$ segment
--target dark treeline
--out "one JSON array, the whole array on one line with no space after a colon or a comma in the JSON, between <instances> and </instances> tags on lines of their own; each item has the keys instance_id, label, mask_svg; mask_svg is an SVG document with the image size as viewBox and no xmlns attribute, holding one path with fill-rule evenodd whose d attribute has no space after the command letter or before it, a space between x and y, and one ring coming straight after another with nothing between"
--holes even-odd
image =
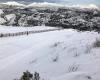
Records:
<instances>
[{"instance_id":1,"label":"dark treeline","mask_svg":"<svg viewBox=\"0 0 100 80\"><path fill-rule=\"evenodd\" d=\"M0 22L1 25L12 26L22 26L27 27L36 26L40 26L44 24L44 25L49 26L55 27L70 28L81 30L81 31L86 30L86 31L89 30L89 31L94 30L99 32L100 28L100 10L98 9L91 9L83 8L85 9L73 8L66 8L50 9L35 9L31 8L15 9L10 8L8 9L0 9L4 12L1 14L0 15L1 20L2 18L2 22ZM10 20L9 18L10 15Z\"/></svg>"}]
</instances>

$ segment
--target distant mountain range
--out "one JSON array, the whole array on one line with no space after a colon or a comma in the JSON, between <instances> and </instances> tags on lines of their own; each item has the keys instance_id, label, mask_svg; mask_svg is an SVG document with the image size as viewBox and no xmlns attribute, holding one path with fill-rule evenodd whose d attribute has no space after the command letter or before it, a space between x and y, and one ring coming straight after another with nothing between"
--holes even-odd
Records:
<instances>
[{"instance_id":1,"label":"distant mountain range","mask_svg":"<svg viewBox=\"0 0 100 80\"><path fill-rule=\"evenodd\" d=\"M7 6L14 6L27 7L50 7L48 8L53 7L51 8L58 7L73 7L86 8L99 8L97 5L93 4L84 5L78 4L73 5L67 4L56 3L48 2L32 2L28 4L24 4L24 1L23 3L16 1L18 2L14 1L10 1L8 2L1 2L0 5L1 7L4 6L2 7Z\"/></svg>"},{"instance_id":2,"label":"distant mountain range","mask_svg":"<svg viewBox=\"0 0 100 80\"><path fill-rule=\"evenodd\" d=\"M59 0L55 1L57 0L9 0L10 1L16 1L21 3L25 3L38 2L53 2L51 3L59 2ZM8 0L0 0L0 2L7 2Z\"/></svg>"},{"instance_id":3,"label":"distant mountain range","mask_svg":"<svg viewBox=\"0 0 100 80\"><path fill-rule=\"evenodd\" d=\"M100 5L100 0L0 0L0 2L14 1L20 2L21 3L25 3L38 2L46 2L57 3L70 4L93 4Z\"/></svg>"}]
</instances>

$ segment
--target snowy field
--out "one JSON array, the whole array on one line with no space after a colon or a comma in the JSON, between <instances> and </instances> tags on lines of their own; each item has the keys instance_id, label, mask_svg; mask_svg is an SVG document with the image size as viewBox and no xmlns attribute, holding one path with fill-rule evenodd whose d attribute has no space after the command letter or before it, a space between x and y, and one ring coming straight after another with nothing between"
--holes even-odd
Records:
<instances>
[{"instance_id":1,"label":"snowy field","mask_svg":"<svg viewBox=\"0 0 100 80\"><path fill-rule=\"evenodd\" d=\"M36 31L45 30L52 29L56 29L58 28L46 26L41 26L29 27L16 27L8 26L4 26L0 25L0 33L14 33L18 32L31 31Z\"/></svg>"},{"instance_id":2,"label":"snowy field","mask_svg":"<svg viewBox=\"0 0 100 80\"><path fill-rule=\"evenodd\" d=\"M33 73L36 71L40 73L41 79L42 80L100 80L100 48L93 47L93 45L96 40L99 36L99 34L95 32L78 32L74 30L70 29L66 29L66 30L55 31L51 32L40 33L36 34L32 34L28 36L13 37L7 38L0 38L0 80L13 80L16 78L20 78L23 72L24 71L28 70ZM2 30L0 31L3 31L3 29L1 28ZM12 27L10 30L12 31Z\"/></svg>"}]
</instances>

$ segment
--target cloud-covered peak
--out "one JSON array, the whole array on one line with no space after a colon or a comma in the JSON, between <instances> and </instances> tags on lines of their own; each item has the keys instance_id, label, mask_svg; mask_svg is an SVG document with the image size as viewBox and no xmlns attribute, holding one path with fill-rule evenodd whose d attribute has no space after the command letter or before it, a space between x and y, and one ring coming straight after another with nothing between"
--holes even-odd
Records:
<instances>
[{"instance_id":1,"label":"cloud-covered peak","mask_svg":"<svg viewBox=\"0 0 100 80\"><path fill-rule=\"evenodd\" d=\"M1 3L1 4L8 5L17 6L30 7L72 7L85 8L94 8L98 9L99 7L95 4L89 3L91 4L77 4L79 3L74 4L70 3L72 4L69 3L65 4L61 2L60 4L60 1L62 0L59 0L59 3L45 2L32 2L28 4L21 3L17 1L18 2L14 1L10 1ZM75 1L73 0L72 0L70 1ZM66 0L66 1L67 1L68 0ZM81 0L79 0L79 1L80 1Z\"/></svg>"},{"instance_id":2,"label":"cloud-covered peak","mask_svg":"<svg viewBox=\"0 0 100 80\"><path fill-rule=\"evenodd\" d=\"M18 6L26 6L23 4L19 3L15 1L11 1L3 3L2 4L15 6L15 5Z\"/></svg>"},{"instance_id":3,"label":"cloud-covered peak","mask_svg":"<svg viewBox=\"0 0 100 80\"><path fill-rule=\"evenodd\" d=\"M31 7L63 7L64 5L56 3L43 2L42 3L38 2L40 3L35 2L33 3L32 3L26 6Z\"/></svg>"}]
</instances>

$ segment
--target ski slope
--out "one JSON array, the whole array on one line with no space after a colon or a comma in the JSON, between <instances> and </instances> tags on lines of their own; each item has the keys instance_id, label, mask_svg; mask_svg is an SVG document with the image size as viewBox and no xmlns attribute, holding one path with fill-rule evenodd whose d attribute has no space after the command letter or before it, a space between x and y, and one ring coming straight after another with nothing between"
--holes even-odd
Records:
<instances>
[{"instance_id":1,"label":"ski slope","mask_svg":"<svg viewBox=\"0 0 100 80\"><path fill-rule=\"evenodd\" d=\"M24 71L28 70L33 73L36 71L40 73L41 79L42 80L100 80L100 48L97 48L93 47L93 43L95 42L96 38L99 38L99 34L95 32L77 32L76 30L70 29L65 29L67 30L62 30L50 32L41 33L28 35L29 36L24 36L5 38L0 38L0 80L12 80L20 78L20 77Z\"/></svg>"}]
</instances>

